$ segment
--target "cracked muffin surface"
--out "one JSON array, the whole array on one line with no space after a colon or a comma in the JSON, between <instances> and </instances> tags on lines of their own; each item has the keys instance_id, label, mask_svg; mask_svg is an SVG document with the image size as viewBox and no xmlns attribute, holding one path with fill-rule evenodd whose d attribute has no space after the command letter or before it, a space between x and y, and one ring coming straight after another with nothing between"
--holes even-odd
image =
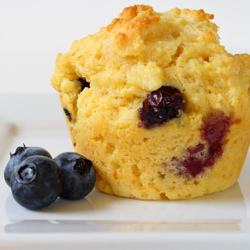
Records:
<instances>
[{"instance_id":1,"label":"cracked muffin surface","mask_svg":"<svg viewBox=\"0 0 250 250\"><path fill-rule=\"evenodd\" d=\"M246 54L231 55L219 42L218 27L211 20L214 15L205 13L203 10L175 9L162 13L154 11L152 7L144 5L135 5L127 8L106 27L102 27L98 32L73 43L68 53L58 54L54 73L51 80L53 86L59 93L60 99L75 150L91 160L97 174L96 187L103 192L131 198L156 200L169 199L186 199L227 189L237 181L246 157L250 141L248 130L250 126L249 96L250 72L250 56Z\"/></svg>"}]
</instances>

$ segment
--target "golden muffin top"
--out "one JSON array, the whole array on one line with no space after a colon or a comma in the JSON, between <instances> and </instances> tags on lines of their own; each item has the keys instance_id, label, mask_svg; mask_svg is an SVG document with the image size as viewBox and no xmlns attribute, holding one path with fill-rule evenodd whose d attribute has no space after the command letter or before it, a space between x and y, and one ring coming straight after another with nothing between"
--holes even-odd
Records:
<instances>
[{"instance_id":1,"label":"golden muffin top","mask_svg":"<svg viewBox=\"0 0 250 250\"><path fill-rule=\"evenodd\" d=\"M218 27L211 20L214 15L206 13L202 10L174 9L163 13L155 12L152 7L144 5L134 5L123 10L119 17L114 19L107 27L103 27L97 32L73 43L68 53L57 55L56 68L52 80L53 87L58 91L69 95L74 100L81 92L78 79L84 79L91 84L91 88L96 88L100 90L116 89L116 94L121 98L129 94L143 99L150 92L158 89L162 86L172 86L180 90L187 101L185 109L186 112L215 110L222 109L228 114L241 103L243 107L247 107L249 100L248 92L250 75L250 56L246 54L240 55L232 55L225 50L224 46L219 44Z\"/></svg>"}]
</instances>

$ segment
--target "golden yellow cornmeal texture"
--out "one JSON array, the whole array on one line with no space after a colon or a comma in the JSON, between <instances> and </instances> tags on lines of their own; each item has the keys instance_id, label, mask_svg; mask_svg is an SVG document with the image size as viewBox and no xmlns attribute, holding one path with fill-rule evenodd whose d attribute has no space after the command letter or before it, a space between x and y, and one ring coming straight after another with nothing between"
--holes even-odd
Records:
<instances>
[{"instance_id":1,"label":"golden yellow cornmeal texture","mask_svg":"<svg viewBox=\"0 0 250 250\"><path fill-rule=\"evenodd\" d=\"M155 200L191 198L227 189L237 181L246 157L250 141L249 129L250 125L249 89L250 81L250 56L246 54L232 55L220 44L216 25L210 21L214 16L201 10L175 9L161 13L155 12L150 6L137 5L126 8L109 26L102 28L96 33L73 43L68 53L58 54L54 73L52 77L52 85L60 94L60 98L71 137L76 152L81 153L92 161L97 175L97 189L110 194L127 197ZM152 91L158 90L163 86L170 86L180 91L184 105L177 116L164 123L147 128L142 125L140 113L144 102Z\"/></svg>"}]
</instances>

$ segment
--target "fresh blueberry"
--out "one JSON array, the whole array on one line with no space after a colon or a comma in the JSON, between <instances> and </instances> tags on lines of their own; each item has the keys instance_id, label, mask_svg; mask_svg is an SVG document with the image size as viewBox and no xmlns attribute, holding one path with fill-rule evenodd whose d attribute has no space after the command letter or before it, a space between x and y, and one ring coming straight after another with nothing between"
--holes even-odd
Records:
<instances>
[{"instance_id":1,"label":"fresh blueberry","mask_svg":"<svg viewBox=\"0 0 250 250\"><path fill-rule=\"evenodd\" d=\"M52 157L48 151L40 147L27 147L25 145L17 147L17 148L14 154L10 153L10 158L5 168L4 173L4 177L6 182L10 187L10 178L13 171L16 166L22 161L26 158L33 155L40 155L52 158Z\"/></svg>"},{"instance_id":2,"label":"fresh blueberry","mask_svg":"<svg viewBox=\"0 0 250 250\"><path fill-rule=\"evenodd\" d=\"M69 200L77 200L83 198L88 194L89 194L94 187L96 178L94 170L92 166L92 162L81 155L77 153L71 152L66 152L68 153L63 153L57 156L54 160L60 168L62 181L62 189L59 197Z\"/></svg>"},{"instance_id":3,"label":"fresh blueberry","mask_svg":"<svg viewBox=\"0 0 250 250\"><path fill-rule=\"evenodd\" d=\"M60 171L56 163L51 159L45 156L30 156L21 162L14 170L11 176L10 182L11 186L12 193L15 200L21 205L26 208L33 210L40 209L48 206L54 202L57 198L61 190L61 186L62 184L61 180Z\"/></svg>"}]
</instances>

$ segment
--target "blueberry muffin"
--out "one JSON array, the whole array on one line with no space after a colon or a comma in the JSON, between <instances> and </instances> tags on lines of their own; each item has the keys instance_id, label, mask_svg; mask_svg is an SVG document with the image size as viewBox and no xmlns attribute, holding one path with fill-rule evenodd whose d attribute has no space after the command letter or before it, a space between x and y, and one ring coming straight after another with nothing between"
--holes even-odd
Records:
<instances>
[{"instance_id":1,"label":"blueberry muffin","mask_svg":"<svg viewBox=\"0 0 250 250\"><path fill-rule=\"evenodd\" d=\"M136 5L127 8L106 27L103 27L96 33L73 43L68 53L58 54L54 73L52 77L52 85L58 92L75 151L84 155L92 161L97 175L96 188L109 194L146 200L185 199L225 190L237 181L246 157L250 141L249 129L250 125L249 89L250 83L250 56L246 54L231 55L219 42L218 27L211 20L214 15L206 13L202 10L176 9L161 13L154 11L152 7L143 5Z\"/></svg>"}]
</instances>

